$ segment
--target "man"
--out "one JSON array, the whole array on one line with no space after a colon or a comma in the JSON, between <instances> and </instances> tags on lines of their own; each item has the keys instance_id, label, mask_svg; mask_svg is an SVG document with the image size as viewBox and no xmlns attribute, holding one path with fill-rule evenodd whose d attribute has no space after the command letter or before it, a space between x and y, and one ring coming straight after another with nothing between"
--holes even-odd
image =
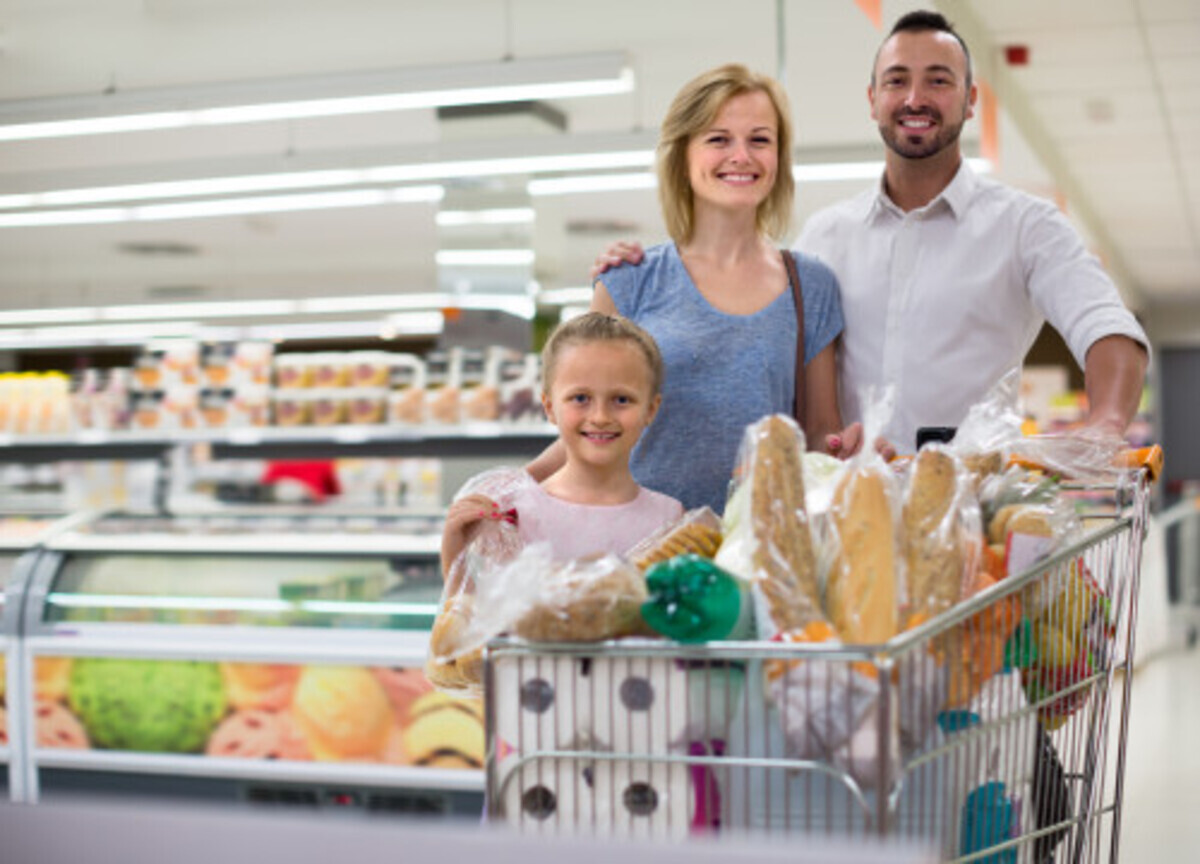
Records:
<instances>
[{"instance_id":1,"label":"man","mask_svg":"<svg viewBox=\"0 0 1200 864\"><path fill-rule=\"evenodd\" d=\"M1050 202L976 176L963 159L959 138L963 124L972 117L977 96L966 45L941 14L918 11L900 18L878 50L868 90L871 114L887 147L885 170L879 186L811 216L797 243L798 248L826 262L839 278L845 322L839 359L842 413L846 422L859 421L869 388L890 385L895 389L895 412L883 435L901 451L916 449L916 430L922 426L956 426L1008 371L1019 366L1047 319L1061 334L1084 371L1090 409L1086 424L1099 435L1121 435L1137 410L1148 358L1146 337L1094 256L1088 253L1075 230ZM619 244L596 263L598 271L619 260L640 261L640 248Z\"/></svg>"}]
</instances>

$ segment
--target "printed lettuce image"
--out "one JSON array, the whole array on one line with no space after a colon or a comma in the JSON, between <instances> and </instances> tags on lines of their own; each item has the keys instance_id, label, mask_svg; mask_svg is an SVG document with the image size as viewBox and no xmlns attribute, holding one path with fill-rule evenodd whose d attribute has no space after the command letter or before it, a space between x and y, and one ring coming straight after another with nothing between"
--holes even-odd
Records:
<instances>
[{"instance_id":1,"label":"printed lettuce image","mask_svg":"<svg viewBox=\"0 0 1200 864\"><path fill-rule=\"evenodd\" d=\"M72 667L68 697L70 706L83 723L94 746L101 748L151 752L200 752L217 723L226 712L227 702L218 665L210 662L129 660L97 658L79 658Z\"/></svg>"}]
</instances>

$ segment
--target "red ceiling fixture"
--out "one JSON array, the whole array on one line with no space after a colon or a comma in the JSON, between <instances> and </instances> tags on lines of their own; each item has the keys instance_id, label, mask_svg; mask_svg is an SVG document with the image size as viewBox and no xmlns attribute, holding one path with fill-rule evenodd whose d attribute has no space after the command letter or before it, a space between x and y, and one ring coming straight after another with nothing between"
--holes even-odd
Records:
<instances>
[{"instance_id":1,"label":"red ceiling fixture","mask_svg":"<svg viewBox=\"0 0 1200 864\"><path fill-rule=\"evenodd\" d=\"M1028 64L1029 58L1029 49L1027 45L1011 44L1004 47L1005 58L1009 66L1024 66Z\"/></svg>"}]
</instances>

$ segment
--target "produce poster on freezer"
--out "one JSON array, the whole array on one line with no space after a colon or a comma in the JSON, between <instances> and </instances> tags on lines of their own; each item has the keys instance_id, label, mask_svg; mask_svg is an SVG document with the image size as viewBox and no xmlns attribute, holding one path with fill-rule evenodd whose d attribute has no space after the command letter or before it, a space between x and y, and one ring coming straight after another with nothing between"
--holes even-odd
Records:
<instances>
[{"instance_id":1,"label":"produce poster on freezer","mask_svg":"<svg viewBox=\"0 0 1200 864\"><path fill-rule=\"evenodd\" d=\"M349 666L228 663L127 659L41 657L35 659L37 743L39 747L204 755L225 758L307 760L473 769L483 767L484 739L482 704L476 700L455 699L434 691L419 669Z\"/></svg>"}]
</instances>

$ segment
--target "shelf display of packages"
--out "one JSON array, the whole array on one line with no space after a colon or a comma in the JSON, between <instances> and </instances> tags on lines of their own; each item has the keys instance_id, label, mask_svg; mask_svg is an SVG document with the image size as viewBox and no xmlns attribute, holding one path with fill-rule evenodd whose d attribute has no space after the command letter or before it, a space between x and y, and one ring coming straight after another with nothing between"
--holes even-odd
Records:
<instances>
[{"instance_id":1,"label":"shelf display of packages","mask_svg":"<svg viewBox=\"0 0 1200 864\"><path fill-rule=\"evenodd\" d=\"M36 657L34 664L36 701L34 724L38 748L177 754L242 759L372 763L457 769L481 769L484 737L482 707L477 701L451 699L435 691L418 668L272 664L88 657Z\"/></svg>"}]
</instances>

